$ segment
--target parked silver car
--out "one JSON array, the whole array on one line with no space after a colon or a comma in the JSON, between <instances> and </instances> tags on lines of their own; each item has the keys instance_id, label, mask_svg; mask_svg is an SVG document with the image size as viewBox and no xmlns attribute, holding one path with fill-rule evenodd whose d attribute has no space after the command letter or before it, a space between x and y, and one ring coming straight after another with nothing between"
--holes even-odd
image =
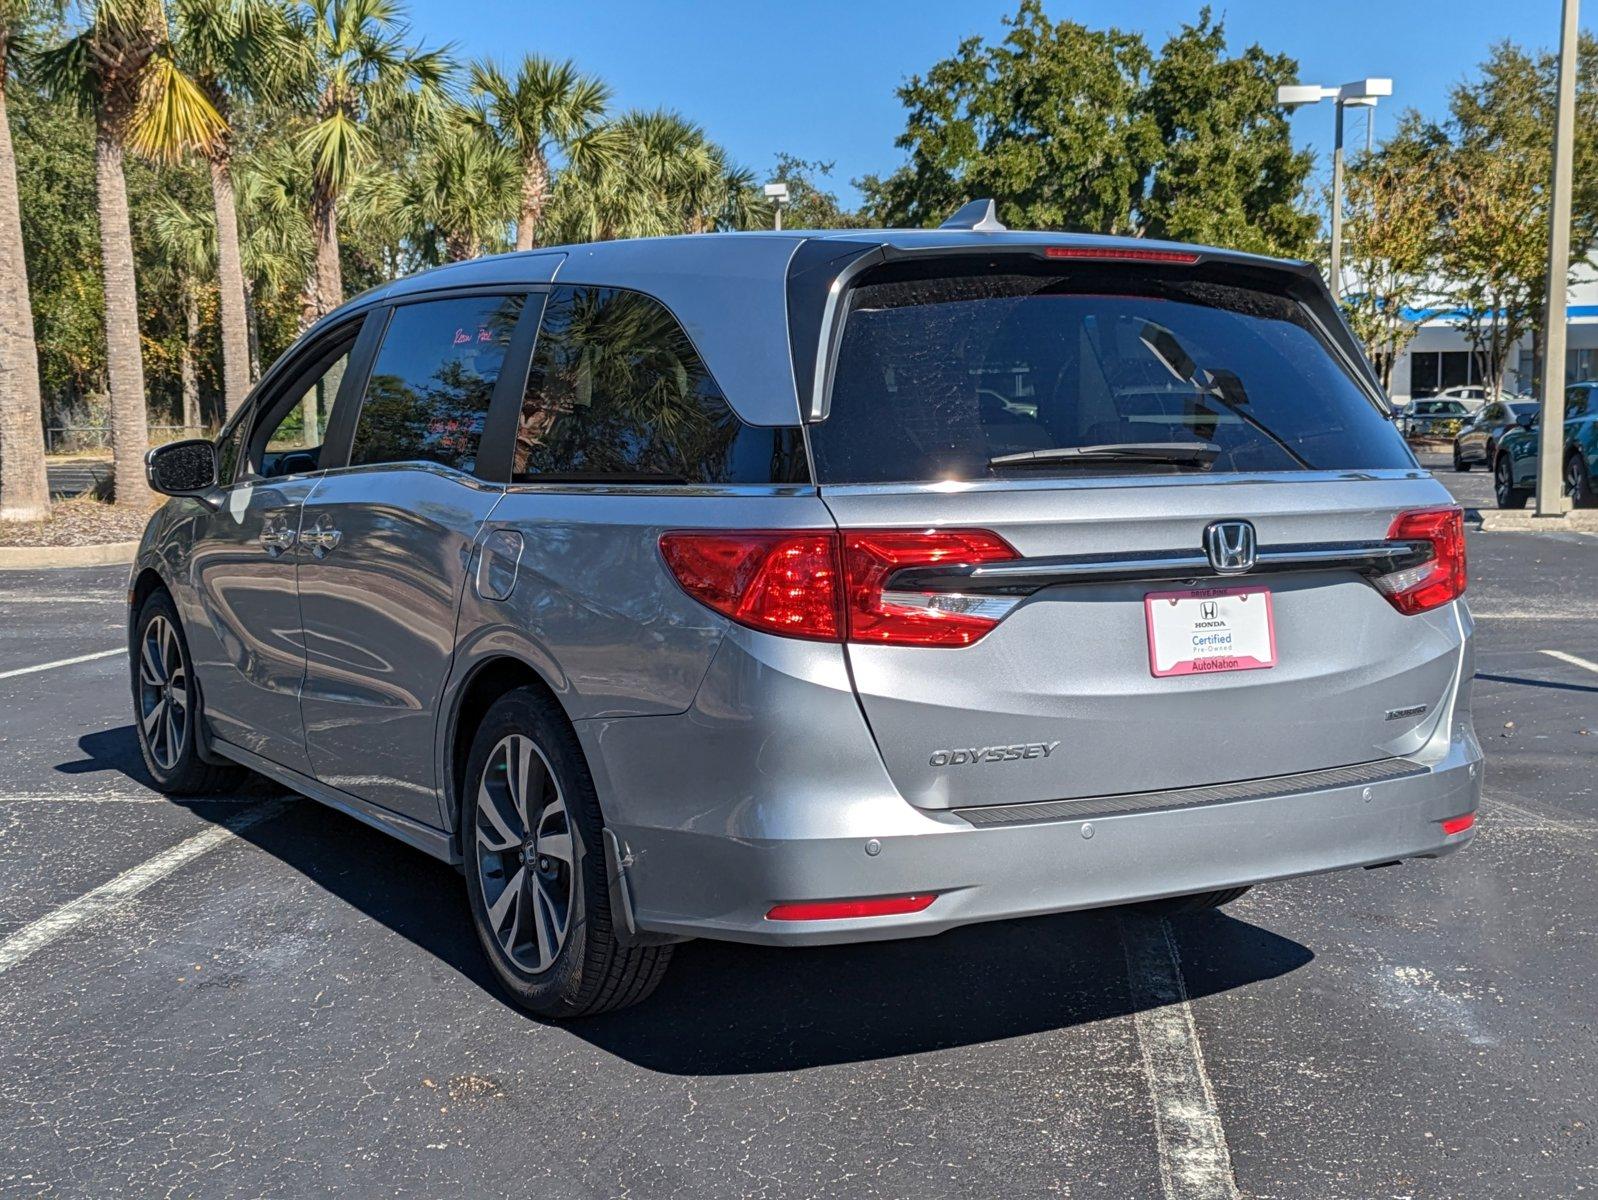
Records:
<instances>
[{"instance_id":1,"label":"parked silver car","mask_svg":"<svg viewBox=\"0 0 1598 1200\"><path fill-rule=\"evenodd\" d=\"M694 236L538 250L445 267L371 291L322 321L273 367L217 440L164 445L148 458L151 484L173 497L147 529L130 582L130 640L138 735L151 776L174 794L220 789L245 766L461 866L483 950L511 995L536 1013L562 1018L617 1007L647 995L684 937L801 945L933 934L966 923L1140 901L1179 908L1221 904L1260 881L1447 853L1470 839L1482 778L1468 707L1472 665L1462 515L1392 429L1379 386L1313 266L1158 242L1002 231L981 203L940 230Z\"/></svg>"}]
</instances>

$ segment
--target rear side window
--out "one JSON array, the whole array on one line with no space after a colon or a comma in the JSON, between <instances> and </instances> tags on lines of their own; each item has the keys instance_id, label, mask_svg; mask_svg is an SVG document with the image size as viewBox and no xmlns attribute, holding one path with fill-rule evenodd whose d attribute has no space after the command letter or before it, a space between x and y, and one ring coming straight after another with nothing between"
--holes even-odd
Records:
<instances>
[{"instance_id":1,"label":"rear side window","mask_svg":"<svg viewBox=\"0 0 1598 1200\"><path fill-rule=\"evenodd\" d=\"M351 465L406 462L434 462L469 473L473 472L490 399L525 300L521 296L459 298L402 305L393 311L369 379L352 440Z\"/></svg>"},{"instance_id":2,"label":"rear side window","mask_svg":"<svg viewBox=\"0 0 1598 1200\"><path fill-rule=\"evenodd\" d=\"M650 296L622 289L585 286L554 287L546 304L520 415L513 465L513 481L528 483L596 483L713 484L807 481L808 469L798 428L769 429L744 425L730 407L684 329L669 310Z\"/></svg>"},{"instance_id":3,"label":"rear side window","mask_svg":"<svg viewBox=\"0 0 1598 1200\"><path fill-rule=\"evenodd\" d=\"M957 275L872 281L852 291L833 379L828 418L810 432L820 482L863 483L1049 475L1406 468L1414 465L1401 440L1294 302L1273 294L1143 272L1086 270L1065 276L1043 270L1005 274L971 268Z\"/></svg>"}]
</instances>

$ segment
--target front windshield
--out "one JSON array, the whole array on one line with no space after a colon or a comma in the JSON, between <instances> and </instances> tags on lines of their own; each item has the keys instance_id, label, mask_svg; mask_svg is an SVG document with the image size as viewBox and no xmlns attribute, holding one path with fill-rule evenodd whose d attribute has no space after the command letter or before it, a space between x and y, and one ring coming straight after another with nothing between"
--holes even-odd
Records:
<instances>
[{"instance_id":1,"label":"front windshield","mask_svg":"<svg viewBox=\"0 0 1598 1200\"><path fill-rule=\"evenodd\" d=\"M832 387L829 418L810 431L819 479L837 484L1139 471L1224 472L1409 468L1414 463L1384 415L1339 363L1296 303L1265 292L1145 275L1130 288L1125 273L987 274L968 269L965 274L865 284L852 291Z\"/></svg>"}]
</instances>

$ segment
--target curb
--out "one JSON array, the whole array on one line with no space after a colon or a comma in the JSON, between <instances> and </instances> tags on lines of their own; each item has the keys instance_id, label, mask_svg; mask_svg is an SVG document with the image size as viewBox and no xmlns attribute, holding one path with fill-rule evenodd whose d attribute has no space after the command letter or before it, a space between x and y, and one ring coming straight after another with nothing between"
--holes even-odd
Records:
<instances>
[{"instance_id":1,"label":"curb","mask_svg":"<svg viewBox=\"0 0 1598 1200\"><path fill-rule=\"evenodd\" d=\"M1598 510L1573 510L1555 517L1540 517L1528 511L1487 509L1481 511L1481 530L1485 532L1598 532Z\"/></svg>"},{"instance_id":2,"label":"curb","mask_svg":"<svg viewBox=\"0 0 1598 1200\"><path fill-rule=\"evenodd\" d=\"M134 562L140 542L129 541L78 546L42 547L14 547L0 546L0 570L17 570L122 565Z\"/></svg>"}]
</instances>

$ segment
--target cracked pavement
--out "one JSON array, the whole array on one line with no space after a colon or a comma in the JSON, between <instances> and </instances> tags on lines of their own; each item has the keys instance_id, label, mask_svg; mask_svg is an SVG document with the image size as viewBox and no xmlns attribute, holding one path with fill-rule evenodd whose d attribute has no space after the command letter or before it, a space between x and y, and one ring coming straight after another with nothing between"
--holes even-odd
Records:
<instances>
[{"instance_id":1,"label":"cracked pavement","mask_svg":"<svg viewBox=\"0 0 1598 1200\"><path fill-rule=\"evenodd\" d=\"M699 943L682 947L660 992L639 1008L558 1028L530 1020L502 1000L478 954L457 873L311 801L295 801L57 938L0 976L0 1197L351 1195L1161 1197L1164 1184L1117 913L1097 912L979 926L924 940L800 951ZM1598 948L1598 673L1542 653L1549 648L1598 663L1598 536L1470 533L1471 602L1479 621L1476 723L1489 759L1481 835L1449 860L1264 885L1227 910L1169 924L1239 1193L1246 1197L1549 1197L1598 1190L1598 1029L1592 1001ZM238 795L174 804L147 788L132 737L124 662L113 658L0 680L0 939L248 807L282 794L262 783ZM0 671L107 648L122 639L122 570L0 574ZM1439 473L1468 503L1485 503L1486 476Z\"/></svg>"}]
</instances>

